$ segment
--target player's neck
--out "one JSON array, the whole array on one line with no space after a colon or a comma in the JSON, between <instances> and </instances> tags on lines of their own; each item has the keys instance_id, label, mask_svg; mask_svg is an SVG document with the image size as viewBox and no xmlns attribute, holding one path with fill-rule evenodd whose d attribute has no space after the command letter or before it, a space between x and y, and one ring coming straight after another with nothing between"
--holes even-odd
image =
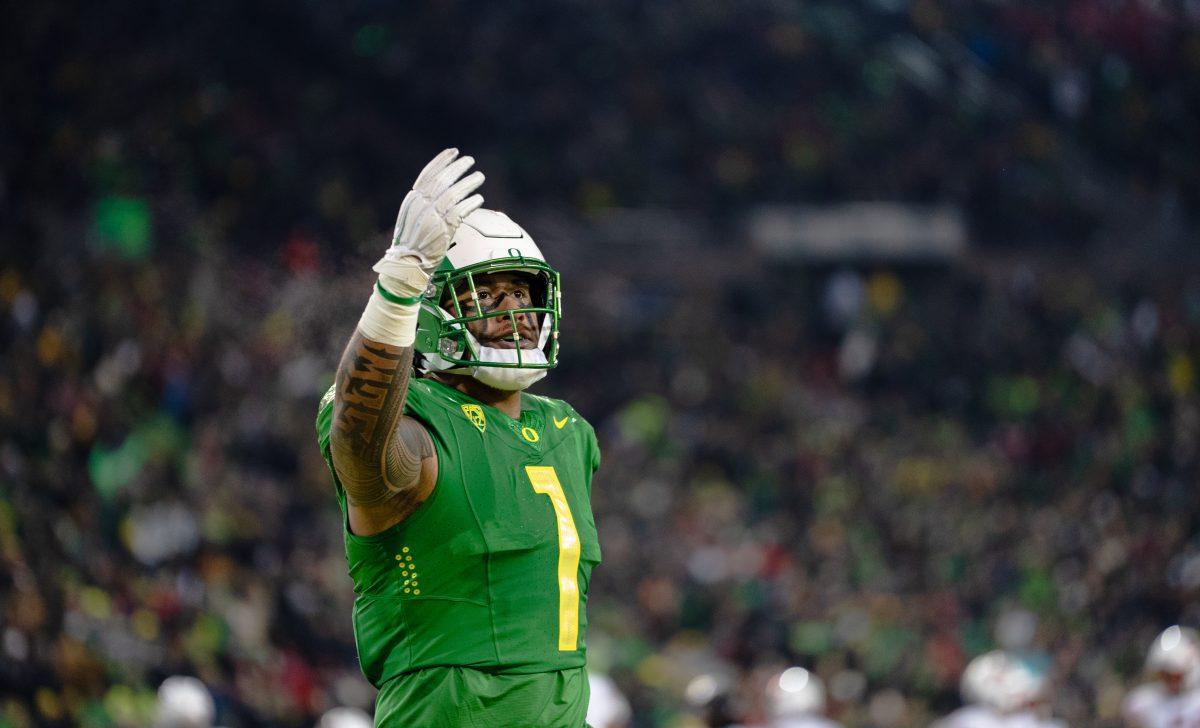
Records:
<instances>
[{"instance_id":1,"label":"player's neck","mask_svg":"<svg viewBox=\"0 0 1200 728\"><path fill-rule=\"evenodd\" d=\"M440 373L433 374L436 380L461 392L481 402L497 409L514 419L519 419L521 408L521 390L511 391L498 389L482 383L470 376Z\"/></svg>"}]
</instances>

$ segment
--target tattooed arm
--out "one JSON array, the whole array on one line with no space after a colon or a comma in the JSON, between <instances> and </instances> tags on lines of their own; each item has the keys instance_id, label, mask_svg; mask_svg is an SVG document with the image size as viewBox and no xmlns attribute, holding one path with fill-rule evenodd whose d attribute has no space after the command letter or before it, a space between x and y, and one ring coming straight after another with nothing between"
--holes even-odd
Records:
<instances>
[{"instance_id":1,"label":"tattooed arm","mask_svg":"<svg viewBox=\"0 0 1200 728\"><path fill-rule=\"evenodd\" d=\"M462 219L482 205L482 195L472 194L485 180L481 172L466 174L475 160L453 148L444 150L425 166L400 207L391 245L373 269L379 276L371 296L338 367L330 439L332 462L346 493L349 524L354 534L374 535L409 516L431 492L436 482L437 464L429 434L418 421L402 416L410 376L421 300L434 271L438 268Z\"/></svg>"},{"instance_id":2,"label":"tattooed arm","mask_svg":"<svg viewBox=\"0 0 1200 728\"><path fill-rule=\"evenodd\" d=\"M361 331L356 331L343 355L337 373L330 444L335 470L346 492L351 530L360 536L379 532L404 519L430 494L436 481L437 462L429 434L419 422L402 414L412 368L413 348L384 344L365 338Z\"/></svg>"}]
</instances>

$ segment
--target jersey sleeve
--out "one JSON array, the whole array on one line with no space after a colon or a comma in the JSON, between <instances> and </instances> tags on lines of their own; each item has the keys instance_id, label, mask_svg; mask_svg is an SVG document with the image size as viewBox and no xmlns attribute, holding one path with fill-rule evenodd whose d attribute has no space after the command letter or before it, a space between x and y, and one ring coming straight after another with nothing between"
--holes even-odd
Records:
<instances>
[{"instance_id":1,"label":"jersey sleeve","mask_svg":"<svg viewBox=\"0 0 1200 728\"><path fill-rule=\"evenodd\" d=\"M322 397L320 401L315 425L319 449L324 454L328 451L329 445L335 387L331 386Z\"/></svg>"},{"instance_id":2,"label":"jersey sleeve","mask_svg":"<svg viewBox=\"0 0 1200 728\"><path fill-rule=\"evenodd\" d=\"M413 378L410 382L406 395L403 414L415 418L427 423L432 417L434 405L432 401L432 394L429 390L428 385L423 379Z\"/></svg>"},{"instance_id":3,"label":"jersey sleeve","mask_svg":"<svg viewBox=\"0 0 1200 728\"><path fill-rule=\"evenodd\" d=\"M410 383L404 407L404 415L420 420L428 429L435 429L440 418L435 416L437 406L433 401L433 395L429 390L427 384L420 380L415 380ZM330 438L335 386L331 386L321 399L317 414L316 427L318 446L341 493L342 489L333 465L330 449Z\"/></svg>"},{"instance_id":4,"label":"jersey sleeve","mask_svg":"<svg viewBox=\"0 0 1200 728\"><path fill-rule=\"evenodd\" d=\"M439 400L439 395L434 386L424 379L415 378L410 381L404 405L403 414L420 422L435 441L446 438L447 434L444 430L447 424L446 408L447 402Z\"/></svg>"},{"instance_id":5,"label":"jersey sleeve","mask_svg":"<svg viewBox=\"0 0 1200 728\"><path fill-rule=\"evenodd\" d=\"M566 409L569 415L575 418L584 425L586 430L584 447L585 451L585 461L589 464L590 472L594 474L599 469L601 462L601 453L597 437L593 426L584 418L571 406L564 402L562 404Z\"/></svg>"},{"instance_id":6,"label":"jersey sleeve","mask_svg":"<svg viewBox=\"0 0 1200 728\"><path fill-rule=\"evenodd\" d=\"M316 421L316 428L318 447L327 465L334 483L340 507L345 510L345 494L333 464L330 446L330 436L332 420L332 415L335 387L331 386L323 396L319 405Z\"/></svg>"},{"instance_id":7,"label":"jersey sleeve","mask_svg":"<svg viewBox=\"0 0 1200 728\"><path fill-rule=\"evenodd\" d=\"M404 415L415 418L421 422L432 435L438 432L437 423L442 419L436 416L437 405L433 402L434 397L427 384L421 380L413 380L410 384L404 407ZM340 502L344 505L345 494L333 464L330 446L330 438L335 387L331 386L320 401L316 422L318 446L326 462L334 481Z\"/></svg>"},{"instance_id":8,"label":"jersey sleeve","mask_svg":"<svg viewBox=\"0 0 1200 728\"><path fill-rule=\"evenodd\" d=\"M599 469L601 462L601 453L597 437L594 428L589 424L587 429L588 435L589 455L591 471L594 473Z\"/></svg>"}]
</instances>

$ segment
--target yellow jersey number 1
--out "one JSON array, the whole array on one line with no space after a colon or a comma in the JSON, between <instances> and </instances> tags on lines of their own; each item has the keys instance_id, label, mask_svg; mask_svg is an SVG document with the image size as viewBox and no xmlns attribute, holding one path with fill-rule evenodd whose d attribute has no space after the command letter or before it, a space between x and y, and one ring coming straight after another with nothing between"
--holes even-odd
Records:
<instances>
[{"instance_id":1,"label":"yellow jersey number 1","mask_svg":"<svg viewBox=\"0 0 1200 728\"><path fill-rule=\"evenodd\" d=\"M579 537L568 502L554 467L550 466L526 466L525 469L535 492L547 495L550 499L556 518L559 548L558 566L559 616L558 648L561 652L577 650L580 600L578 581L578 569L581 552Z\"/></svg>"}]
</instances>

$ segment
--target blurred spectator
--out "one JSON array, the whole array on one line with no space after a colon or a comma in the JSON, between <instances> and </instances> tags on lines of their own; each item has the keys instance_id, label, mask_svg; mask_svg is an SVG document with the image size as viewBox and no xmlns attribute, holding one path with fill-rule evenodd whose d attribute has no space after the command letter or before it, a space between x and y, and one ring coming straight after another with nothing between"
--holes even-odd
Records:
<instances>
[{"instance_id":1,"label":"blurred spectator","mask_svg":"<svg viewBox=\"0 0 1200 728\"><path fill-rule=\"evenodd\" d=\"M1139 686L1129 693L1122 706L1122 716L1128 728L1155 728L1159 726L1183 725L1200 719L1200 643L1194 630L1173 625L1165 630L1151 645L1146 661L1145 672L1153 677L1153 681Z\"/></svg>"}]
</instances>

